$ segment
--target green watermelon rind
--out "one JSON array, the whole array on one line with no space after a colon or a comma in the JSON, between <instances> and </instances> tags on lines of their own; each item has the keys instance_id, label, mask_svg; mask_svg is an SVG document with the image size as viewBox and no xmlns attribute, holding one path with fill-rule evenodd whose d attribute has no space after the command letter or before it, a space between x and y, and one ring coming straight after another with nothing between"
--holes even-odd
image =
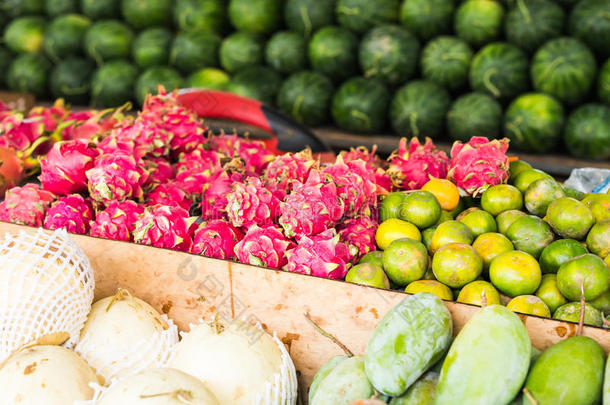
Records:
<instances>
[{"instance_id":1,"label":"green watermelon rind","mask_svg":"<svg viewBox=\"0 0 610 405\"><path fill-rule=\"evenodd\" d=\"M600 68L598 82L598 95L600 100L604 103L610 106L610 59L608 59Z\"/></svg>"},{"instance_id":2,"label":"green watermelon rind","mask_svg":"<svg viewBox=\"0 0 610 405\"><path fill-rule=\"evenodd\" d=\"M114 59L126 59L130 57L131 53L131 48L134 35L131 29L123 23L117 20L103 20L97 22L90 26L85 35L83 44L86 54L100 65L107 61Z\"/></svg>"},{"instance_id":3,"label":"green watermelon rind","mask_svg":"<svg viewBox=\"0 0 610 405\"><path fill-rule=\"evenodd\" d=\"M309 126L317 126L325 124L329 121L329 114L331 102L334 91L334 87L331 81L326 77L318 72L308 71L304 71L295 73L287 78L279 89L277 100L277 104L280 110L287 114L299 122Z\"/></svg>"},{"instance_id":4,"label":"green watermelon rind","mask_svg":"<svg viewBox=\"0 0 610 405\"><path fill-rule=\"evenodd\" d=\"M172 33L168 29L159 27L147 29L140 32L132 43L132 58L136 65L143 69L154 66L167 65L169 61L169 55L171 46L173 39Z\"/></svg>"},{"instance_id":5,"label":"green watermelon rind","mask_svg":"<svg viewBox=\"0 0 610 405\"><path fill-rule=\"evenodd\" d=\"M9 67L7 74L6 81L9 88L14 91L34 94L37 97L45 97L48 93L47 84L48 86L48 74L52 68L51 64L46 58L39 54L29 53L25 53L15 58Z\"/></svg>"},{"instance_id":6,"label":"green watermelon rind","mask_svg":"<svg viewBox=\"0 0 610 405\"><path fill-rule=\"evenodd\" d=\"M93 73L91 81L91 105L98 107L114 107L119 106L133 99L135 83L138 77L138 69L134 65L127 61L121 60L114 60L108 62L101 66Z\"/></svg>"},{"instance_id":7,"label":"green watermelon rind","mask_svg":"<svg viewBox=\"0 0 610 405\"><path fill-rule=\"evenodd\" d=\"M400 18L401 24L421 40L426 41L437 36L451 33L455 6L453 0L405 0L402 5L400 11Z\"/></svg>"},{"instance_id":8,"label":"green watermelon rind","mask_svg":"<svg viewBox=\"0 0 610 405\"><path fill-rule=\"evenodd\" d=\"M241 96L254 99L272 106L278 91L281 84L281 75L270 68L263 66L252 66L241 70L234 75L227 87L228 91Z\"/></svg>"},{"instance_id":9,"label":"green watermelon rind","mask_svg":"<svg viewBox=\"0 0 610 405\"><path fill-rule=\"evenodd\" d=\"M334 12L335 0L287 0L284 6L284 19L288 28L292 31L299 33L308 39L317 30L322 27L333 24L334 20Z\"/></svg>"},{"instance_id":10,"label":"green watermelon rind","mask_svg":"<svg viewBox=\"0 0 610 405\"><path fill-rule=\"evenodd\" d=\"M601 104L589 103L579 107L570 114L566 122L564 139L568 150L572 155L582 158L587 159L601 160L610 159L610 107Z\"/></svg>"},{"instance_id":11,"label":"green watermelon rind","mask_svg":"<svg viewBox=\"0 0 610 405\"><path fill-rule=\"evenodd\" d=\"M455 16L455 31L457 36L461 38L474 47L479 47L497 40L501 35L503 26L504 10L501 4L494 0L467 0L458 7Z\"/></svg>"},{"instance_id":12,"label":"green watermelon rind","mask_svg":"<svg viewBox=\"0 0 610 405\"><path fill-rule=\"evenodd\" d=\"M356 77L348 80L341 85L333 97L331 110L334 121L339 127L345 130L362 133L374 133L382 131L385 127L387 113L387 109L390 99L390 93L386 86L381 82L377 80L360 77Z\"/></svg>"},{"instance_id":13,"label":"green watermelon rind","mask_svg":"<svg viewBox=\"0 0 610 405\"><path fill-rule=\"evenodd\" d=\"M562 105L552 97L542 93L528 93L520 96L512 101L505 112L504 125L504 133L511 141L511 146L523 151L537 153L547 153L554 149L560 142L565 119Z\"/></svg>"},{"instance_id":14,"label":"green watermelon rind","mask_svg":"<svg viewBox=\"0 0 610 405\"><path fill-rule=\"evenodd\" d=\"M548 40L558 37L562 34L564 28L565 14L562 8L551 0L537 0L533 1L521 0L517 0L515 6L508 11L505 18L505 36L508 42L512 43L529 52L533 52Z\"/></svg>"},{"instance_id":15,"label":"green watermelon rind","mask_svg":"<svg viewBox=\"0 0 610 405\"><path fill-rule=\"evenodd\" d=\"M369 30L360 42L358 54L359 63L364 77L378 79L392 85L404 83L414 75L417 69L417 64L420 48L419 40L405 29L396 25L382 25Z\"/></svg>"},{"instance_id":16,"label":"green watermelon rind","mask_svg":"<svg viewBox=\"0 0 610 405\"><path fill-rule=\"evenodd\" d=\"M269 34L275 31L280 25L282 18L282 0L230 0L228 8L228 14L231 24L238 30L261 34Z\"/></svg>"},{"instance_id":17,"label":"green watermelon rind","mask_svg":"<svg viewBox=\"0 0 610 405\"><path fill-rule=\"evenodd\" d=\"M410 137L415 136L421 139L425 137L435 138L439 136L443 133L446 114L449 109L451 101L448 92L443 88L430 81L420 80L416 80L407 84L396 91L390 105L390 117L392 126L396 132L402 136Z\"/></svg>"},{"instance_id":18,"label":"green watermelon rind","mask_svg":"<svg viewBox=\"0 0 610 405\"><path fill-rule=\"evenodd\" d=\"M17 53L36 53L43 49L45 22L42 17L32 16L27 16L14 19L6 26L4 33L4 42L8 48Z\"/></svg>"},{"instance_id":19,"label":"green watermelon rind","mask_svg":"<svg viewBox=\"0 0 610 405\"><path fill-rule=\"evenodd\" d=\"M89 100L90 81L94 68L94 64L88 59L73 57L69 57L55 65L49 76L49 84L51 95L55 98L62 98L67 102L72 104L85 105Z\"/></svg>"},{"instance_id":20,"label":"green watermelon rind","mask_svg":"<svg viewBox=\"0 0 610 405\"><path fill-rule=\"evenodd\" d=\"M528 71L529 65L527 56L524 51L514 45L502 42L488 44L484 47L473 57L469 74L469 82L472 89L479 92L484 92L498 99L510 99L526 91L529 87L529 82Z\"/></svg>"},{"instance_id":21,"label":"green watermelon rind","mask_svg":"<svg viewBox=\"0 0 610 405\"><path fill-rule=\"evenodd\" d=\"M568 25L569 33L582 41L602 58L610 57L610 0L580 0L571 10L569 17Z\"/></svg>"},{"instance_id":22,"label":"green watermelon rind","mask_svg":"<svg viewBox=\"0 0 610 405\"><path fill-rule=\"evenodd\" d=\"M47 27L45 33L43 47L45 52L53 61L58 62L63 58L70 56L79 55L82 51L82 37L90 26L91 22L87 17L76 14L69 14L55 18Z\"/></svg>"},{"instance_id":23,"label":"green watermelon rind","mask_svg":"<svg viewBox=\"0 0 610 405\"><path fill-rule=\"evenodd\" d=\"M502 108L498 101L486 93L467 93L461 96L454 101L447 114L447 127L449 135L452 139L464 142L469 141L471 137L480 136L490 138L499 138L502 121Z\"/></svg>"},{"instance_id":24,"label":"green watermelon rind","mask_svg":"<svg viewBox=\"0 0 610 405\"><path fill-rule=\"evenodd\" d=\"M246 32L235 32L224 39L220 45L219 54L219 58L220 64L224 70L233 73L249 66L261 64L264 58L264 44L262 39L259 35Z\"/></svg>"},{"instance_id":25,"label":"green watermelon rind","mask_svg":"<svg viewBox=\"0 0 610 405\"><path fill-rule=\"evenodd\" d=\"M226 90L231 79L227 73L217 68L205 68L191 74L185 81L185 88L194 88L225 91Z\"/></svg>"},{"instance_id":26,"label":"green watermelon rind","mask_svg":"<svg viewBox=\"0 0 610 405\"><path fill-rule=\"evenodd\" d=\"M301 34L289 31L280 31L273 35L267 43L265 49L265 60L267 64L279 72L287 74L296 72L307 68L307 42Z\"/></svg>"},{"instance_id":27,"label":"green watermelon rind","mask_svg":"<svg viewBox=\"0 0 610 405\"><path fill-rule=\"evenodd\" d=\"M45 11L46 15L52 18L67 14L77 13L79 9L78 4L78 0L45 0Z\"/></svg>"},{"instance_id":28,"label":"green watermelon rind","mask_svg":"<svg viewBox=\"0 0 610 405\"><path fill-rule=\"evenodd\" d=\"M84 15L95 21L105 19L110 19L114 18L119 17L120 13L120 0L80 0L80 9Z\"/></svg>"},{"instance_id":29,"label":"green watermelon rind","mask_svg":"<svg viewBox=\"0 0 610 405\"><path fill-rule=\"evenodd\" d=\"M344 28L332 26L328 26L322 28L315 33L310 42L308 48L308 54L311 65L313 69L324 74L333 80L338 80L345 79L353 75L357 70L357 57L358 39L353 33Z\"/></svg>"},{"instance_id":30,"label":"green watermelon rind","mask_svg":"<svg viewBox=\"0 0 610 405\"><path fill-rule=\"evenodd\" d=\"M178 71L170 67L162 66L156 66L148 69L140 74L135 84L135 98L141 106L148 94L157 94L158 86L161 85L165 88L165 90L170 92L181 87L183 82L182 78Z\"/></svg>"},{"instance_id":31,"label":"green watermelon rind","mask_svg":"<svg viewBox=\"0 0 610 405\"><path fill-rule=\"evenodd\" d=\"M378 0L374 1L368 0L337 0L335 8L335 13L337 21L340 25L358 34L362 34L375 26L394 23L398 21L400 5L400 0Z\"/></svg>"},{"instance_id":32,"label":"green watermelon rind","mask_svg":"<svg viewBox=\"0 0 610 405\"><path fill-rule=\"evenodd\" d=\"M170 64L184 73L191 73L204 67L215 67L219 66L218 54L221 43L221 38L216 34L210 32L200 31L189 31L179 33L174 39L170 50L169 59Z\"/></svg>"},{"instance_id":33,"label":"green watermelon rind","mask_svg":"<svg viewBox=\"0 0 610 405\"><path fill-rule=\"evenodd\" d=\"M584 100L589 93L594 83L597 70L596 60L593 54L583 43L576 39L567 37L562 37L546 42L534 55L530 69L533 86L536 90L553 96L563 103L571 105L577 104Z\"/></svg>"},{"instance_id":34,"label":"green watermelon rind","mask_svg":"<svg viewBox=\"0 0 610 405\"><path fill-rule=\"evenodd\" d=\"M168 26L171 20L172 8L173 0L149 0L145 1L137 0L121 0L121 10L124 20L136 29L140 30L147 28Z\"/></svg>"},{"instance_id":35,"label":"green watermelon rind","mask_svg":"<svg viewBox=\"0 0 610 405\"><path fill-rule=\"evenodd\" d=\"M467 81L471 61L473 57L473 53L469 45L464 41L456 37L445 36L441 36L434 39L427 44L422 51L421 60L421 71L424 78L452 90L462 87Z\"/></svg>"},{"instance_id":36,"label":"green watermelon rind","mask_svg":"<svg viewBox=\"0 0 610 405\"><path fill-rule=\"evenodd\" d=\"M181 31L208 31L220 34L224 32L228 26L227 13L225 0L176 0L173 11L173 16L174 26Z\"/></svg>"}]
</instances>

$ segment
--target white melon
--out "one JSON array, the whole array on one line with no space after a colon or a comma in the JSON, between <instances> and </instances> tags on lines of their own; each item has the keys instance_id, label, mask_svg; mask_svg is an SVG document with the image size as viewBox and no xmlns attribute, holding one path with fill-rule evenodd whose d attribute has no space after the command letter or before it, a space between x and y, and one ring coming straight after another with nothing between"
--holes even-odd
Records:
<instances>
[{"instance_id":1,"label":"white melon","mask_svg":"<svg viewBox=\"0 0 610 405\"><path fill-rule=\"evenodd\" d=\"M228 321L218 320L209 325L204 323L191 326L190 332L183 334L181 342L175 346L169 366L181 370L198 378L206 384L222 404L247 405L261 404L268 405L287 405L296 403L297 391L296 373L291 359L284 346L276 337L272 337L260 328L239 320Z\"/></svg>"},{"instance_id":2,"label":"white melon","mask_svg":"<svg viewBox=\"0 0 610 405\"><path fill-rule=\"evenodd\" d=\"M137 374L132 375L112 384L102 395L96 405L216 405L220 405L215 397L200 380L179 370L167 368L147 369Z\"/></svg>"},{"instance_id":3,"label":"white melon","mask_svg":"<svg viewBox=\"0 0 610 405\"><path fill-rule=\"evenodd\" d=\"M81 333L81 338L75 349L109 384L111 379L138 372L147 368L164 366L167 362L172 348L178 341L177 327L165 315L161 315L147 303L140 299L132 296L125 290L119 290L116 295L99 300L93 304L89 315Z\"/></svg>"},{"instance_id":4,"label":"white melon","mask_svg":"<svg viewBox=\"0 0 610 405\"><path fill-rule=\"evenodd\" d=\"M79 401L89 400L93 397L94 391L89 384L99 382L94 370L85 361L72 351L60 346L34 346L20 350L9 357L0 368L0 405L67 405Z\"/></svg>"}]
</instances>

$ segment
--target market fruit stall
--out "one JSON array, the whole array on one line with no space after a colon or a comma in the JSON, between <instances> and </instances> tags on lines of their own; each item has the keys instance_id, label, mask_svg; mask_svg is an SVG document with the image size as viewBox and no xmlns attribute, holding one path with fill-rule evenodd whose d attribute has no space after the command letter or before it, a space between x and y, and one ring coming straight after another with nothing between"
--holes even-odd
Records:
<instances>
[{"instance_id":1,"label":"market fruit stall","mask_svg":"<svg viewBox=\"0 0 610 405\"><path fill-rule=\"evenodd\" d=\"M164 378L186 385L179 375L162 377L176 369L195 377L189 384L205 381L212 393L194 387L193 391L224 402L243 403L231 398L246 387L247 397L278 396L294 404L298 378L301 397L308 396L311 404L340 403L382 394L396 402L422 381L439 380L433 395L442 403L477 400L507 404L520 395L555 398L558 390L542 390L550 371L556 372L554 352L581 350L595 376L587 386L570 388L571 395L600 398L604 352L610 349L606 317L610 309L610 215L609 194L579 191L521 160L508 158L509 140L478 137L452 145L450 157L429 139L403 138L385 162L372 150L357 147L322 162L309 150L281 153L264 141L208 132L204 122L175 94L160 89L159 95L148 95L141 111L131 114L125 108L70 112L60 99L51 107L37 107L26 114L4 107L2 122L7 160L1 164L5 197L0 204L0 220L0 231L6 231L8 277L24 276L36 289L42 286L29 275L33 268L22 263L12 238L49 237L37 226L56 231L51 238L66 238L69 230L92 264L86 306L91 305L86 322L73 324L81 337L48 323L49 331L7 340L8 371L18 356L38 356L49 344L66 342L96 374L97 383L78 365L73 366L95 392L96 404L138 390L147 379ZM207 343L229 356L232 347L223 340L234 335L241 342L259 329L265 338L259 343L266 356L251 357L254 363L271 361L268 376L281 375L275 384L252 378L250 367L235 375L235 366L226 366L220 374L203 365L224 361L205 349ZM124 302L146 309L153 327L123 321ZM149 330L154 335L146 361L131 349ZM112 334L126 328L130 344ZM76 390L83 399L91 399L91 389ZM537 350L546 350L527 374ZM352 383L359 387L347 396L340 394ZM476 361L477 356L493 357L493 363ZM348 357L332 358L343 347ZM415 352L408 368L399 366ZM180 341L175 324L184 332ZM55 305L39 307L47 312Z\"/></svg>"}]
</instances>

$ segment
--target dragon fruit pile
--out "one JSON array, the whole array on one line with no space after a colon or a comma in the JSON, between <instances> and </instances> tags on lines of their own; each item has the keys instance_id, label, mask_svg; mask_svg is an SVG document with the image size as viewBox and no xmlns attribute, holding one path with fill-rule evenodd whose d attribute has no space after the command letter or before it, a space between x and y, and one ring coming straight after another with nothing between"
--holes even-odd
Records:
<instances>
[{"instance_id":1,"label":"dragon fruit pile","mask_svg":"<svg viewBox=\"0 0 610 405\"><path fill-rule=\"evenodd\" d=\"M0 192L7 190L0 208L0 220L50 229L64 228L75 233L149 245L272 268L336 279L344 278L350 266L376 247L375 234L378 224L378 205L382 196L395 189L418 189L432 177L450 178L467 193L476 194L486 187L506 180L506 142L475 138L465 145L455 144L452 161L428 139L422 145L417 139L403 140L387 161L363 147L341 152L334 163L322 164L309 150L277 156L266 149L264 143L229 135L211 135L196 116L178 103L176 95L162 92L156 96L149 96L138 115L126 115L123 110L69 112L60 100L51 108L36 108L27 117L0 106ZM39 185L31 183L17 187L28 174L39 168Z\"/></svg>"}]
</instances>

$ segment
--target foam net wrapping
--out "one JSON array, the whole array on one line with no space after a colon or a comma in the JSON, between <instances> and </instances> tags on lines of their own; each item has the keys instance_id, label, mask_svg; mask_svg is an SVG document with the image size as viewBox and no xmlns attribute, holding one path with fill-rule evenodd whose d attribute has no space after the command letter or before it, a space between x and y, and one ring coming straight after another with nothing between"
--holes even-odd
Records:
<instances>
[{"instance_id":1,"label":"foam net wrapping","mask_svg":"<svg viewBox=\"0 0 610 405\"><path fill-rule=\"evenodd\" d=\"M168 323L168 328L162 331L153 333L150 337L139 341L136 345L118 347L114 345L102 345L93 343L90 335L84 333L74 350L108 383L114 379L137 373L145 369L165 367L169 359L173 346L179 341L177 326L164 314L160 316Z\"/></svg>"},{"instance_id":2,"label":"foam net wrapping","mask_svg":"<svg viewBox=\"0 0 610 405\"><path fill-rule=\"evenodd\" d=\"M281 353L281 362L280 369L272 378L272 380L267 382L262 392L258 394L254 405L294 405L297 403L298 391L298 383L295 366L285 346L280 340L274 331L272 338L277 345ZM256 323L255 327L267 335L267 333L262 327L260 323ZM193 330L198 324L190 324L188 329ZM204 319L199 319L199 324L203 323ZM181 336L186 335L186 332L180 332ZM245 318L241 320L246 323L248 322Z\"/></svg>"},{"instance_id":3,"label":"foam net wrapping","mask_svg":"<svg viewBox=\"0 0 610 405\"><path fill-rule=\"evenodd\" d=\"M18 234L7 234L0 238L0 363L18 348L42 338L65 333L70 335L64 346L71 348L78 342L80 332L87 318L94 297L94 274L88 259L63 229L50 233L40 229L33 234L22 231Z\"/></svg>"},{"instance_id":4,"label":"foam net wrapping","mask_svg":"<svg viewBox=\"0 0 610 405\"><path fill-rule=\"evenodd\" d=\"M263 392L257 396L256 401L253 405L294 405L297 403L298 389L298 384L295 366L285 346L274 333L272 339L278 346L281 352L282 360L280 371L274 375L272 381L267 382ZM105 392L113 386L121 381L126 375L124 374L119 377L112 378L107 386L91 383L90 385L95 391L93 398L89 401L76 401L74 405L95 405L101 400ZM260 324L255 325L259 330L264 331ZM190 329L194 328L197 324L191 324ZM151 368L158 367L151 364ZM199 321L203 324L203 319ZM163 366L168 366L166 362Z\"/></svg>"},{"instance_id":5,"label":"foam net wrapping","mask_svg":"<svg viewBox=\"0 0 610 405\"><path fill-rule=\"evenodd\" d=\"M285 346L278 338L274 331L273 338L282 353L282 362L280 372L274 376L274 381L267 384L264 395L260 395L257 399L257 405L293 405L297 403L298 389L298 384L295 366ZM259 329L263 330L260 324L256 324Z\"/></svg>"}]
</instances>

